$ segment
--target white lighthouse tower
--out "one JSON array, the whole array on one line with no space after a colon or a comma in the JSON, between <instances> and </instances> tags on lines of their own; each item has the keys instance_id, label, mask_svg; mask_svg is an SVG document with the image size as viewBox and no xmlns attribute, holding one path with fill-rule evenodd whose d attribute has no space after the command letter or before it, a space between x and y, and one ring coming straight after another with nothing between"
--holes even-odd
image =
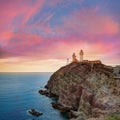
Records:
<instances>
[{"instance_id":1,"label":"white lighthouse tower","mask_svg":"<svg viewBox=\"0 0 120 120\"><path fill-rule=\"evenodd\" d=\"M83 50L80 50L80 54L79 52L80 58L80 62L84 61L83 60L83 56L84 54Z\"/></svg>"}]
</instances>

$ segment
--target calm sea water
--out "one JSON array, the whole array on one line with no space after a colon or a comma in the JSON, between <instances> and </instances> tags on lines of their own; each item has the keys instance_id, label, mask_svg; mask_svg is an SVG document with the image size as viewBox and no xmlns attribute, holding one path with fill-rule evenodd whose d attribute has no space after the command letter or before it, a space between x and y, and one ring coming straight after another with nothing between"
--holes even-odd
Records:
<instances>
[{"instance_id":1,"label":"calm sea water","mask_svg":"<svg viewBox=\"0 0 120 120\"><path fill-rule=\"evenodd\" d=\"M44 88L44 87L47 82L49 78L52 73L0 73L0 120L30 120L34 119L35 120L67 120L64 115L63 115L58 111L52 108L50 103L52 102L52 99L49 98L41 95L38 92L38 90ZM43 115L39 117L36 117L29 114L28 113L27 111L32 108L33 108L43 113Z\"/></svg>"}]
</instances>

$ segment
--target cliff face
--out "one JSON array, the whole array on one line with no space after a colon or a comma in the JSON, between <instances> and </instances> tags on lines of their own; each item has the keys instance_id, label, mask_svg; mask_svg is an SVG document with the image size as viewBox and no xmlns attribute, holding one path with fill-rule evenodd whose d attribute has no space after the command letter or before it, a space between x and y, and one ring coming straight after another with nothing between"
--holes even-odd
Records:
<instances>
[{"instance_id":1,"label":"cliff face","mask_svg":"<svg viewBox=\"0 0 120 120\"><path fill-rule=\"evenodd\" d=\"M58 100L57 103L64 107L69 109L75 112L83 112L87 118L94 117L106 116L108 114L112 112L115 112L120 110L120 86L119 81L114 80L113 68L112 67L108 67L102 64L82 63L73 63L61 68L52 75L46 86L46 87L49 92L58 96Z\"/></svg>"}]
</instances>

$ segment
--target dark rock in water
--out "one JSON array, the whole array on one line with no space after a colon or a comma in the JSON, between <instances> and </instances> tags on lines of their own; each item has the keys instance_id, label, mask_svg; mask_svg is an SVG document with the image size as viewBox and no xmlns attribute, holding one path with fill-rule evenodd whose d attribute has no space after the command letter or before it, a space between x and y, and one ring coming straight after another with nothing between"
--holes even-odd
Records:
<instances>
[{"instance_id":1,"label":"dark rock in water","mask_svg":"<svg viewBox=\"0 0 120 120\"><path fill-rule=\"evenodd\" d=\"M28 111L29 113L33 115L38 117L39 116L43 115L43 114L39 112L34 109L32 109Z\"/></svg>"},{"instance_id":2,"label":"dark rock in water","mask_svg":"<svg viewBox=\"0 0 120 120\"><path fill-rule=\"evenodd\" d=\"M38 92L42 95L44 95L48 96L49 94L50 93L46 90L39 90Z\"/></svg>"},{"instance_id":3,"label":"dark rock in water","mask_svg":"<svg viewBox=\"0 0 120 120\"><path fill-rule=\"evenodd\" d=\"M62 106L61 104L54 102L51 103L53 108L60 110L62 112L69 112L70 110L70 108Z\"/></svg>"},{"instance_id":4,"label":"dark rock in water","mask_svg":"<svg viewBox=\"0 0 120 120\"><path fill-rule=\"evenodd\" d=\"M52 93L47 91L48 90L39 90L38 92L42 95L46 95L48 97L59 97L57 95L53 94Z\"/></svg>"},{"instance_id":5,"label":"dark rock in water","mask_svg":"<svg viewBox=\"0 0 120 120\"><path fill-rule=\"evenodd\" d=\"M54 73L50 78L50 79L45 87L47 90L43 92L44 91L38 91L42 94L44 94L47 96L58 96L58 100L57 103L52 103L52 106L55 108L68 113L68 116L77 120L78 119L83 119L84 117L81 118L80 115L76 116L76 113L71 112L71 110L76 111L78 115L78 113L83 112L84 116L88 117L86 118L105 116L112 113L113 112L120 111L120 99L119 95L120 91L120 86L119 81L115 80L114 78L113 67L104 65L105 64L99 63L95 64L91 62L73 62L61 68Z\"/></svg>"}]
</instances>

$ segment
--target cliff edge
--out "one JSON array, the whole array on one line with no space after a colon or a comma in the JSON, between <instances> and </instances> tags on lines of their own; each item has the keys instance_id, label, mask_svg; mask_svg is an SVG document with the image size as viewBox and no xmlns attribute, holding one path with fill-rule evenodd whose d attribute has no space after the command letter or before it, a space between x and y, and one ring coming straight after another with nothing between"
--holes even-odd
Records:
<instances>
[{"instance_id":1,"label":"cliff edge","mask_svg":"<svg viewBox=\"0 0 120 120\"><path fill-rule=\"evenodd\" d=\"M58 99L56 103L52 103L53 107L58 108L59 110L67 112L68 116L74 120L82 120L87 119L96 118L96 120L100 120L98 119L104 120L109 114L114 113L120 113L120 80L115 80L114 77L113 67L107 66L101 63L96 63L96 64L84 62L73 62L61 68L52 75L46 86L47 92L56 96L58 96Z\"/></svg>"}]
</instances>

